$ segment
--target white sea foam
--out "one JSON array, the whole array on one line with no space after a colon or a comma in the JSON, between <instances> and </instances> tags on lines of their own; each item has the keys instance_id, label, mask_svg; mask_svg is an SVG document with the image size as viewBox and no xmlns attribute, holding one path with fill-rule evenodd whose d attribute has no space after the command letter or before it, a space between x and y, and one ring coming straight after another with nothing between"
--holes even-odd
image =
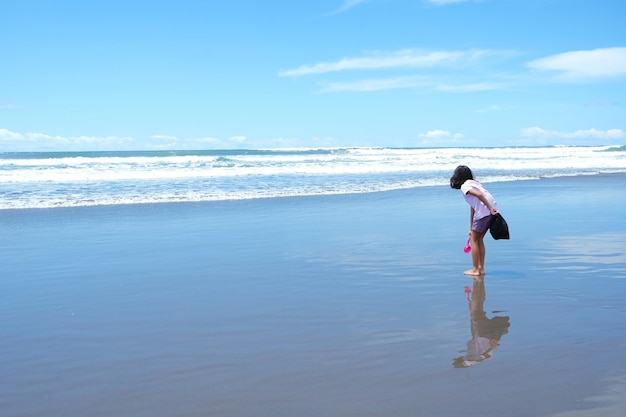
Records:
<instances>
[{"instance_id":1,"label":"white sea foam","mask_svg":"<svg viewBox=\"0 0 626 417\"><path fill-rule=\"evenodd\" d=\"M0 154L0 209L187 201L203 201L372 192L423 186L446 185L453 169L460 164L468 165L482 182L523 180L547 177L622 172L626 172L626 148L618 146L590 147L490 148L420 148L411 149L362 148L251 150L180 152L94 153L48 153Z\"/></svg>"}]
</instances>

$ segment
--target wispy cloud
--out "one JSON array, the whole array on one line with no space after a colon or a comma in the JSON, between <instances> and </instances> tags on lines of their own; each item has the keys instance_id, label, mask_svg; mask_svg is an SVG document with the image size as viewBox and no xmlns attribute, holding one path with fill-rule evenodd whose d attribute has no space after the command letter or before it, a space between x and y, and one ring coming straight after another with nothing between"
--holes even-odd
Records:
<instances>
[{"instance_id":1,"label":"wispy cloud","mask_svg":"<svg viewBox=\"0 0 626 417\"><path fill-rule=\"evenodd\" d=\"M526 138L549 139L563 139L567 140L582 139L616 140L626 139L626 132L621 129L616 129L600 130L593 128L585 130L579 130L571 132L564 132L544 129L539 127L528 127L521 130L521 136Z\"/></svg>"},{"instance_id":2,"label":"wispy cloud","mask_svg":"<svg viewBox=\"0 0 626 417\"><path fill-rule=\"evenodd\" d=\"M328 14L329 15L334 15L342 13L348 10L353 8L358 5L366 2L370 0L344 0L343 4L340 7L334 11Z\"/></svg>"},{"instance_id":3,"label":"wispy cloud","mask_svg":"<svg viewBox=\"0 0 626 417\"><path fill-rule=\"evenodd\" d=\"M497 90L501 90L506 88L507 84L500 82L478 82L476 83L458 84L454 85L446 84L437 86L437 90L445 92L466 93L471 92L490 91Z\"/></svg>"},{"instance_id":4,"label":"wispy cloud","mask_svg":"<svg viewBox=\"0 0 626 417\"><path fill-rule=\"evenodd\" d=\"M570 51L522 63L512 64L506 72L498 71L498 66L520 55L518 51L475 49L456 51L428 51L416 49L403 49L389 52L377 51L349 57L345 57L335 61L327 61L303 65L296 68L281 71L277 74L282 77L294 77L324 75L343 72L363 72L367 71L382 75L363 79L338 81L326 80L318 82L321 92L362 91L360 92L399 89L415 89L419 88L449 93L467 93L508 89L516 86L549 82L561 83L566 82L599 81L617 77L626 77L626 47L617 47L582 51Z\"/></svg>"},{"instance_id":5,"label":"wispy cloud","mask_svg":"<svg viewBox=\"0 0 626 417\"><path fill-rule=\"evenodd\" d=\"M614 107L619 105L617 102L613 101L605 101L603 102L592 102L585 104L585 106L590 107Z\"/></svg>"},{"instance_id":6,"label":"wispy cloud","mask_svg":"<svg viewBox=\"0 0 626 417\"><path fill-rule=\"evenodd\" d=\"M451 93L464 93L484 91L499 90L506 88L505 83L491 83L485 82L461 84L453 84L440 83L432 77L424 76L403 76L405 77L385 78L367 79L348 82L320 82L319 84L321 93L353 91L354 92L364 92L379 91L397 89L417 89L419 88Z\"/></svg>"},{"instance_id":7,"label":"wispy cloud","mask_svg":"<svg viewBox=\"0 0 626 417\"><path fill-rule=\"evenodd\" d=\"M487 107L478 109L475 111L478 113L485 113L498 111L503 110L503 107L499 105L492 105Z\"/></svg>"},{"instance_id":8,"label":"wispy cloud","mask_svg":"<svg viewBox=\"0 0 626 417\"><path fill-rule=\"evenodd\" d=\"M321 82L319 92L363 91L361 92L371 91L377 91L395 89L415 88L424 87L431 83L423 77L415 76L407 76L405 77L367 79L350 82Z\"/></svg>"},{"instance_id":9,"label":"wispy cloud","mask_svg":"<svg viewBox=\"0 0 626 417\"><path fill-rule=\"evenodd\" d=\"M280 71L278 75L282 77L293 77L323 75L332 73L366 71L386 74L382 76L353 80L332 81L326 80L318 82L321 92L362 91L360 92L399 89L429 89L435 91L459 93L506 89L508 82L501 81L502 75L495 76L494 80L489 80L489 70L484 68L484 63L517 55L515 51L473 49L457 51L427 51L415 49L402 49L397 51L385 52L377 51L364 54L360 56L347 57L337 60L304 65L293 69ZM405 75L389 75L401 72L405 72Z\"/></svg>"},{"instance_id":10,"label":"wispy cloud","mask_svg":"<svg viewBox=\"0 0 626 417\"><path fill-rule=\"evenodd\" d=\"M539 71L550 71L558 73L555 78L558 81L582 81L626 76L626 47L615 47L611 48L603 48L591 50L571 51L550 56L532 61L527 64L529 68Z\"/></svg>"},{"instance_id":11,"label":"wispy cloud","mask_svg":"<svg viewBox=\"0 0 626 417\"><path fill-rule=\"evenodd\" d=\"M328 16L333 15L339 14L347 11L359 5L374 0L344 0L340 7L332 12L327 14ZM487 0L423 0L427 3L433 4L439 6L447 5L456 3L473 2L481 2Z\"/></svg>"},{"instance_id":12,"label":"wispy cloud","mask_svg":"<svg viewBox=\"0 0 626 417\"><path fill-rule=\"evenodd\" d=\"M7 110L22 109L23 107L23 106L16 104L0 104L0 110Z\"/></svg>"},{"instance_id":13,"label":"wispy cloud","mask_svg":"<svg viewBox=\"0 0 626 417\"><path fill-rule=\"evenodd\" d=\"M444 5L456 3L469 2L475 2L479 0L427 0L428 3L430 3L438 5Z\"/></svg>"},{"instance_id":14,"label":"wispy cloud","mask_svg":"<svg viewBox=\"0 0 626 417\"><path fill-rule=\"evenodd\" d=\"M453 51L422 51L414 49L405 49L392 52L374 52L364 56L343 58L338 61L304 65L294 69L280 71L278 76L289 77L336 72L350 70L374 70L398 68L426 68L438 66L465 65L476 61L485 56L500 52L481 50Z\"/></svg>"}]
</instances>

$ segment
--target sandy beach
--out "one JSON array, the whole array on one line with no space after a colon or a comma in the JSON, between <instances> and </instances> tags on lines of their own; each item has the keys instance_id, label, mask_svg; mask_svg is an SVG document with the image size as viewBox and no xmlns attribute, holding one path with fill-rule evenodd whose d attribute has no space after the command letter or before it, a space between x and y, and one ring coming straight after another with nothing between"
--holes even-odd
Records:
<instances>
[{"instance_id":1,"label":"sandy beach","mask_svg":"<svg viewBox=\"0 0 626 417\"><path fill-rule=\"evenodd\" d=\"M626 223L623 207L625 175L603 175L487 184L511 229L511 241L495 241L487 236L487 275L480 281L462 275L472 262L463 249L467 236L469 209L458 191L441 186L368 194L192 203L0 211L0 374L0 417L168 416L316 416L404 416L549 417L614 416L626 414L626 371L622 357L626 347Z\"/></svg>"}]
</instances>

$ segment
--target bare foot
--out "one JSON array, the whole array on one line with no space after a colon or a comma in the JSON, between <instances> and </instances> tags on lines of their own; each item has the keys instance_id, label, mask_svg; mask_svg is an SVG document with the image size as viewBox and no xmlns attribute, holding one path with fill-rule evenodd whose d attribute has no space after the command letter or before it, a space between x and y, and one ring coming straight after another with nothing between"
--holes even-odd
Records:
<instances>
[{"instance_id":1,"label":"bare foot","mask_svg":"<svg viewBox=\"0 0 626 417\"><path fill-rule=\"evenodd\" d=\"M465 270L464 274L469 276L476 277L484 275L485 273L484 271L474 270L476 269Z\"/></svg>"}]
</instances>

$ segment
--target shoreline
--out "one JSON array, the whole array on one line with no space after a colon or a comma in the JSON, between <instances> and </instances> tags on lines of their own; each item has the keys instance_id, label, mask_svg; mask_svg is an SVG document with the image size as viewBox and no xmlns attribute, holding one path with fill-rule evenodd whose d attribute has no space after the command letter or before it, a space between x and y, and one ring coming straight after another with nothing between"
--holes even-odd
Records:
<instances>
[{"instance_id":1,"label":"shoreline","mask_svg":"<svg viewBox=\"0 0 626 417\"><path fill-rule=\"evenodd\" d=\"M154 202L122 203L74 205L51 207L5 208L0 208L0 213L17 212L25 210L38 210L42 211L51 210L63 210L95 208L135 207L139 208L146 207L168 205L189 205L212 204L246 202L264 202L277 201L293 199L313 199L320 198L324 199L341 198L346 198L362 196L411 192L418 192L423 189L449 188L447 183L433 185L429 184L420 186L363 192L343 193L344 192L301 195L268 196L226 199L189 200ZM551 176L523 179L510 180L506 179L494 181L478 181L487 184L507 184L514 185L518 183L525 183L537 181L555 181L571 179L600 178L612 179L613 178L626 178L626 172L615 172L611 173L590 173L556 176Z\"/></svg>"}]
</instances>

